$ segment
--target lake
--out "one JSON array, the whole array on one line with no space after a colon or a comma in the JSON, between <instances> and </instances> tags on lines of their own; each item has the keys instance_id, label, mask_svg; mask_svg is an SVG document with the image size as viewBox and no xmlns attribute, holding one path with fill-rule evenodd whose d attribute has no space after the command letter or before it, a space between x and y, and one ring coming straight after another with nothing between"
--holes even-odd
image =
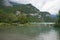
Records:
<instances>
[{"instance_id":1,"label":"lake","mask_svg":"<svg viewBox=\"0 0 60 40\"><path fill-rule=\"evenodd\" d=\"M29 24L31 25L27 25L17 26L12 26L12 28L10 28L0 31L0 40L59 40L59 36L57 31L53 29L55 28L51 27L50 27L47 25L34 24Z\"/></svg>"}]
</instances>

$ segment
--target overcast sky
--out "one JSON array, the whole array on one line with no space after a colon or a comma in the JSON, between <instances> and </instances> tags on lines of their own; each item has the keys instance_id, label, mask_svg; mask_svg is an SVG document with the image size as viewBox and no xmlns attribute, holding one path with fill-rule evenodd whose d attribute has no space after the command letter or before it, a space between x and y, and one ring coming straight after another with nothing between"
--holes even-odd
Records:
<instances>
[{"instance_id":1,"label":"overcast sky","mask_svg":"<svg viewBox=\"0 0 60 40\"><path fill-rule=\"evenodd\" d=\"M60 8L60 4L59 6L60 2L60 0L10 0L18 3L21 3L26 4L30 3L40 10L41 11L47 11L51 13L52 14L56 14Z\"/></svg>"}]
</instances>

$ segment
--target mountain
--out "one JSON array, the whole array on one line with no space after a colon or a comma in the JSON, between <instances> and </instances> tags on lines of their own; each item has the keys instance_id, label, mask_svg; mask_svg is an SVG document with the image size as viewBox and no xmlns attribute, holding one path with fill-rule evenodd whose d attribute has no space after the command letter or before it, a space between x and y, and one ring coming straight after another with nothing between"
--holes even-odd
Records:
<instances>
[{"instance_id":1,"label":"mountain","mask_svg":"<svg viewBox=\"0 0 60 40\"><path fill-rule=\"evenodd\" d=\"M17 11L23 12L23 13L37 13L40 12L36 7L33 6L32 4L19 4L20 3L10 2L11 5L13 5L13 6L3 6L3 7L0 7L1 9L5 10L6 12L8 11L8 12L13 12L13 13ZM2 6L3 4L1 4ZM6 11L6 10L8 10ZM13 11L15 11L13 12Z\"/></svg>"},{"instance_id":2,"label":"mountain","mask_svg":"<svg viewBox=\"0 0 60 40\"><path fill-rule=\"evenodd\" d=\"M16 14L16 11L19 11L23 13L29 14L33 13L31 14L39 14L36 16L36 20L38 17L39 20L39 21L43 18L44 21L46 22L50 22L56 20L52 18L54 17L51 17L51 14L48 12L42 12L31 4L19 4L14 2L10 2L10 4L14 5L12 6L4 6L0 7L0 11L2 11L4 13L9 13L10 14L11 13ZM39 19L38 16L41 15L41 19ZM2 4L1 3L1 5L2 5ZM33 18L32 17L32 19L33 19ZM35 18L34 17L34 19L35 19ZM38 21L38 20L37 19L37 21Z\"/></svg>"},{"instance_id":3,"label":"mountain","mask_svg":"<svg viewBox=\"0 0 60 40\"><path fill-rule=\"evenodd\" d=\"M59 15L56 15L52 14L51 17L55 19L57 19L57 16Z\"/></svg>"},{"instance_id":4,"label":"mountain","mask_svg":"<svg viewBox=\"0 0 60 40\"><path fill-rule=\"evenodd\" d=\"M8 2L14 6L19 6L20 4L20 6L25 4L21 4L14 2Z\"/></svg>"}]
</instances>

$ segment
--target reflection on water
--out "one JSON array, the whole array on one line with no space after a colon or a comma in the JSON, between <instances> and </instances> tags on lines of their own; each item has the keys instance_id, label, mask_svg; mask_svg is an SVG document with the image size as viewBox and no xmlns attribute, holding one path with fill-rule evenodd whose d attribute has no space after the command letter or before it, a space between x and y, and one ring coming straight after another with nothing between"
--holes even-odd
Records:
<instances>
[{"instance_id":1,"label":"reflection on water","mask_svg":"<svg viewBox=\"0 0 60 40\"><path fill-rule=\"evenodd\" d=\"M42 33L35 39L40 40L58 40L58 33L54 30L52 30L47 33Z\"/></svg>"},{"instance_id":2,"label":"reflection on water","mask_svg":"<svg viewBox=\"0 0 60 40\"><path fill-rule=\"evenodd\" d=\"M2 33L2 32L0 33L0 40L60 40L58 39L59 38L58 32L51 28L45 27L42 25L42 27L40 27L40 25L39 25L36 27L33 25L34 27L30 27L28 28L28 27L27 28L26 27L25 28L19 28L18 26L17 28L13 28L13 30L12 30L13 33L10 32L11 30L7 33L7 32L4 32ZM15 33L14 32L19 32L22 31L22 33L25 31L25 34ZM30 34L32 34L31 36ZM15 31L13 32L13 31ZM42 32L42 31L44 31ZM17 29L18 29L18 30ZM24 30L23 29L24 29ZM16 31L17 30L17 31ZM9 32L10 32L10 33ZM36 35L37 34L37 35ZM34 35L35 35L35 36Z\"/></svg>"},{"instance_id":3,"label":"reflection on water","mask_svg":"<svg viewBox=\"0 0 60 40\"><path fill-rule=\"evenodd\" d=\"M51 29L50 31L45 33L41 33L37 36L35 37L31 37L30 35L30 37L26 35L21 34L17 34L11 33L13 34L9 33L5 33L0 35L0 40L58 40L58 33L54 30Z\"/></svg>"}]
</instances>

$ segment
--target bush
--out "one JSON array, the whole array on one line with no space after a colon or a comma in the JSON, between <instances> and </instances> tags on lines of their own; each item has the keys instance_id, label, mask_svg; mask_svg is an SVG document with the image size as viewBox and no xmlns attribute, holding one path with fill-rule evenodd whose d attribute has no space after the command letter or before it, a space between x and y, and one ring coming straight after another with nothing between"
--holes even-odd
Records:
<instances>
[{"instance_id":1,"label":"bush","mask_svg":"<svg viewBox=\"0 0 60 40\"><path fill-rule=\"evenodd\" d=\"M22 14L21 13L18 17L18 19L19 23L23 24L28 23L28 19L26 15Z\"/></svg>"},{"instance_id":2,"label":"bush","mask_svg":"<svg viewBox=\"0 0 60 40\"><path fill-rule=\"evenodd\" d=\"M59 13L57 21L55 25L54 24L54 28L60 28L60 10Z\"/></svg>"},{"instance_id":3,"label":"bush","mask_svg":"<svg viewBox=\"0 0 60 40\"><path fill-rule=\"evenodd\" d=\"M17 19L16 15L15 15L11 13L10 14L4 13L0 13L0 22L11 23L14 21L18 20Z\"/></svg>"}]
</instances>

